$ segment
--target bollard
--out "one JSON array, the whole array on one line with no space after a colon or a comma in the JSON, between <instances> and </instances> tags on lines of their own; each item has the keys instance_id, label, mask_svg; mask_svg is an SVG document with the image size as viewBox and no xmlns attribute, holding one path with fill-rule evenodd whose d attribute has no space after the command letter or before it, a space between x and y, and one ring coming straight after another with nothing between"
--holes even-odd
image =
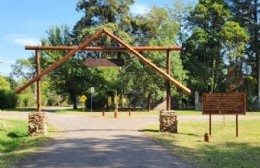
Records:
<instances>
[{"instance_id":1,"label":"bollard","mask_svg":"<svg viewBox=\"0 0 260 168\"><path fill-rule=\"evenodd\" d=\"M117 118L117 112L115 110L114 114L114 118Z\"/></svg>"},{"instance_id":2,"label":"bollard","mask_svg":"<svg viewBox=\"0 0 260 168\"><path fill-rule=\"evenodd\" d=\"M131 111L129 109L129 116L131 116Z\"/></svg>"},{"instance_id":3,"label":"bollard","mask_svg":"<svg viewBox=\"0 0 260 168\"><path fill-rule=\"evenodd\" d=\"M209 142L209 137L208 133L205 133L204 136L204 140L205 142Z\"/></svg>"},{"instance_id":4,"label":"bollard","mask_svg":"<svg viewBox=\"0 0 260 168\"><path fill-rule=\"evenodd\" d=\"M105 116L105 111L103 109L102 114L102 116Z\"/></svg>"}]
</instances>

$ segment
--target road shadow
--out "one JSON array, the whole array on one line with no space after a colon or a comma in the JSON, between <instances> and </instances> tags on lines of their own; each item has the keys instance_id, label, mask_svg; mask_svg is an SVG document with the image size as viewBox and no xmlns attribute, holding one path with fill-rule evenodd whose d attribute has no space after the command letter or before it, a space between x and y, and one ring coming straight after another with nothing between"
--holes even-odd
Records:
<instances>
[{"instance_id":1,"label":"road shadow","mask_svg":"<svg viewBox=\"0 0 260 168\"><path fill-rule=\"evenodd\" d=\"M191 167L191 166L180 161L181 160L171 156L169 152L164 148L156 144L151 140L146 137L135 136L125 135L116 135L112 137L92 138L76 138L63 139L55 140L50 144L44 148L24 159L20 160L14 167L20 168L35 167L53 167L57 168L64 167L72 167L83 168L87 167L96 168L104 167L109 168L117 168L121 167L128 168L138 167L143 168L175 167L180 167L187 168Z\"/></svg>"},{"instance_id":2,"label":"road shadow","mask_svg":"<svg viewBox=\"0 0 260 168\"><path fill-rule=\"evenodd\" d=\"M66 130L62 130L52 131L55 132L65 133L74 132L87 132L85 131L92 132L110 132L114 131L127 132L131 131L135 132L139 130L133 129L118 129L114 128L116 129L76 129Z\"/></svg>"}]
</instances>

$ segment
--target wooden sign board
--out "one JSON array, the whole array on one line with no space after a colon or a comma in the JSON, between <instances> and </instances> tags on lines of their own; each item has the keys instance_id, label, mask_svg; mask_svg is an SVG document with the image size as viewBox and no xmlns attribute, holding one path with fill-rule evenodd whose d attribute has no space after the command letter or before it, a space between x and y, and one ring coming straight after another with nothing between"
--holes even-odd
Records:
<instances>
[{"instance_id":1,"label":"wooden sign board","mask_svg":"<svg viewBox=\"0 0 260 168\"><path fill-rule=\"evenodd\" d=\"M85 65L88 67L122 67L124 64L124 60L120 59L114 59L98 58L87 58L85 62Z\"/></svg>"},{"instance_id":2,"label":"wooden sign board","mask_svg":"<svg viewBox=\"0 0 260 168\"><path fill-rule=\"evenodd\" d=\"M204 93L202 97L202 114L211 114L215 115L232 114L241 114L245 115L246 111L246 94L244 93Z\"/></svg>"}]
</instances>

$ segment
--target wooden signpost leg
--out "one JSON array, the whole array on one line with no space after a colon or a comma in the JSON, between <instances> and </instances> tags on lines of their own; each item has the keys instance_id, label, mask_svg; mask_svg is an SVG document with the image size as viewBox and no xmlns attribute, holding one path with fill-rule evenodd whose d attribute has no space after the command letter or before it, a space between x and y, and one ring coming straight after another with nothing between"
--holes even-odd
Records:
<instances>
[{"instance_id":1,"label":"wooden signpost leg","mask_svg":"<svg viewBox=\"0 0 260 168\"><path fill-rule=\"evenodd\" d=\"M211 114L209 114L209 134L211 137Z\"/></svg>"},{"instance_id":2,"label":"wooden signpost leg","mask_svg":"<svg viewBox=\"0 0 260 168\"><path fill-rule=\"evenodd\" d=\"M236 114L236 137L238 137L238 114Z\"/></svg>"}]
</instances>

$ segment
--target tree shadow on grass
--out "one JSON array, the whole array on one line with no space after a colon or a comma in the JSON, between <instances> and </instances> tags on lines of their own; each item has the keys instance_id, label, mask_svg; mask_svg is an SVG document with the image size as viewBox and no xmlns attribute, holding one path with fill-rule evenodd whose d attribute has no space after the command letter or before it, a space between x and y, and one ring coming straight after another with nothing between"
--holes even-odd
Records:
<instances>
[{"instance_id":1,"label":"tree shadow on grass","mask_svg":"<svg viewBox=\"0 0 260 168\"><path fill-rule=\"evenodd\" d=\"M6 135L10 138L21 138L29 136L26 134L20 134L16 132L11 132Z\"/></svg>"},{"instance_id":2,"label":"tree shadow on grass","mask_svg":"<svg viewBox=\"0 0 260 168\"><path fill-rule=\"evenodd\" d=\"M197 137L201 137L197 134L189 133L184 133L181 132L177 134L184 135L192 136Z\"/></svg>"},{"instance_id":3,"label":"tree shadow on grass","mask_svg":"<svg viewBox=\"0 0 260 168\"><path fill-rule=\"evenodd\" d=\"M159 130L155 129L140 129L142 130L138 130L138 132L155 132L153 133L157 132L161 132Z\"/></svg>"},{"instance_id":4,"label":"tree shadow on grass","mask_svg":"<svg viewBox=\"0 0 260 168\"><path fill-rule=\"evenodd\" d=\"M155 133L159 133L160 131L156 129L142 129L137 131L142 132L146 132ZM164 132L167 133L174 134L185 135L197 137L199 137L199 135L191 133L185 133L179 132L181 133L176 133ZM162 131L161 133L163 133Z\"/></svg>"}]
</instances>

